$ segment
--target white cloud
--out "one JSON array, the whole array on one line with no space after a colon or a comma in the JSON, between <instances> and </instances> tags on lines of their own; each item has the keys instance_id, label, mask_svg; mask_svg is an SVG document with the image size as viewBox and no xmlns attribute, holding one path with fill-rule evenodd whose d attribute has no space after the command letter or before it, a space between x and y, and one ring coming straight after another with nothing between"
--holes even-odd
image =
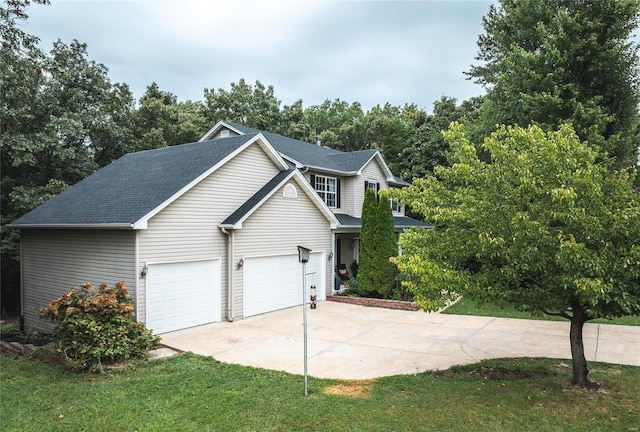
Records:
<instances>
[{"instance_id":1,"label":"white cloud","mask_svg":"<svg viewBox=\"0 0 640 432\"><path fill-rule=\"evenodd\" d=\"M50 6L30 6L27 30L41 37L45 48L59 38L68 43L74 38L87 43L90 58L108 66L112 81L128 83L137 98L153 80L163 89L176 94L180 100L202 100L204 88L229 88L230 83L244 78L250 83L260 80L264 85L274 85L276 96L288 105L301 98L306 106L320 104L326 99L360 103L366 108L388 102L395 105L414 103L430 111L433 102L444 94L462 99L482 93L482 89L466 80L462 73L473 61L477 36L481 31L481 19L488 6L488 1L284 1L233 0L217 1L80 1L53 0Z\"/></svg>"}]
</instances>

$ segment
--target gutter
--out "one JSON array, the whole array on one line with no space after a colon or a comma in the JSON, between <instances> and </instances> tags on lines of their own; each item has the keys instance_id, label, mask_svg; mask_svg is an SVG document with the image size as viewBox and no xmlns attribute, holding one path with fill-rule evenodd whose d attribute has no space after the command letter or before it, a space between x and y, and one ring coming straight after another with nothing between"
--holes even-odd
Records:
<instances>
[{"instance_id":1,"label":"gutter","mask_svg":"<svg viewBox=\"0 0 640 432\"><path fill-rule=\"evenodd\" d=\"M233 299L234 291L234 278L235 274L233 262L233 259L235 255L235 247L234 230L232 229L228 232L227 227L219 226L220 230L227 236L227 255L228 291L228 316L227 318L229 322L234 322L234 303Z\"/></svg>"},{"instance_id":2,"label":"gutter","mask_svg":"<svg viewBox=\"0 0 640 432\"><path fill-rule=\"evenodd\" d=\"M72 224L57 223L53 224L8 224L7 227L17 229L135 229L135 225L128 223L117 223L95 224Z\"/></svg>"}]
</instances>

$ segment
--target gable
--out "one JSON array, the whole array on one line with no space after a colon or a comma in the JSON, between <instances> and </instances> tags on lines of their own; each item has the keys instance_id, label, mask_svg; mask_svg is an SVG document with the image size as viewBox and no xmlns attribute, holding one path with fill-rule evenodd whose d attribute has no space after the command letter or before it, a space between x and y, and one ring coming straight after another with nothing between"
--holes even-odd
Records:
<instances>
[{"instance_id":1,"label":"gable","mask_svg":"<svg viewBox=\"0 0 640 432\"><path fill-rule=\"evenodd\" d=\"M111 228L144 229L148 220L203 179L253 143L257 143L279 169L287 169L287 165L261 134L251 136L238 136L213 142L200 142L128 154L115 161L13 222L10 226L17 228L53 227L70 228Z\"/></svg>"},{"instance_id":2,"label":"gable","mask_svg":"<svg viewBox=\"0 0 640 432\"><path fill-rule=\"evenodd\" d=\"M289 162L291 167L303 168L304 167L329 174L344 176L356 176L372 159L376 159L383 168L387 179L391 181L395 178L384 161L379 151L374 149L346 152L298 140L233 123L219 121L199 141L215 139L220 136L223 131L228 131L231 135L236 134L243 135L262 134L282 157Z\"/></svg>"},{"instance_id":3,"label":"gable","mask_svg":"<svg viewBox=\"0 0 640 432\"><path fill-rule=\"evenodd\" d=\"M248 219L275 195L280 191L283 199L296 200L303 197L311 202L315 207L314 212L323 216L330 224L331 228L335 228L338 222L334 214L318 196L300 172L296 169L292 169L278 173L268 182L264 186L226 218L219 226L226 229L242 229L244 221ZM293 185L295 192L290 188L285 187ZM297 192L300 188L301 193Z\"/></svg>"}]
</instances>

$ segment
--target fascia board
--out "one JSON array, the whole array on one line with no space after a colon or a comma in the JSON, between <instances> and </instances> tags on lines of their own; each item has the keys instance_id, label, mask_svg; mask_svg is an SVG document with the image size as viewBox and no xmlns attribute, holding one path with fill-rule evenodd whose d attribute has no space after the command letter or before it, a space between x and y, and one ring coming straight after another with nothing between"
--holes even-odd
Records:
<instances>
[{"instance_id":1,"label":"fascia board","mask_svg":"<svg viewBox=\"0 0 640 432\"><path fill-rule=\"evenodd\" d=\"M388 182L395 182L395 178L382 156L377 149L374 154L365 162L357 173L357 175L361 175L363 170L373 159L377 159L385 174Z\"/></svg>"},{"instance_id":2,"label":"fascia board","mask_svg":"<svg viewBox=\"0 0 640 432\"><path fill-rule=\"evenodd\" d=\"M293 164L294 164L296 168L301 169L305 166L305 165L295 159L290 157L284 153L280 152L278 152L281 157L286 161L288 161Z\"/></svg>"},{"instance_id":3,"label":"fascia board","mask_svg":"<svg viewBox=\"0 0 640 432\"><path fill-rule=\"evenodd\" d=\"M215 135L215 132L222 126L223 126L239 134L240 135L244 135L244 133L236 128L223 121L218 121L215 125L206 132L198 141L198 142L202 142L208 140L210 136Z\"/></svg>"},{"instance_id":4,"label":"fascia board","mask_svg":"<svg viewBox=\"0 0 640 432\"><path fill-rule=\"evenodd\" d=\"M311 165L307 165L308 169L317 172L347 177L350 176L354 176L359 175L359 171L344 171L329 169L324 167Z\"/></svg>"},{"instance_id":5,"label":"fascia board","mask_svg":"<svg viewBox=\"0 0 640 432\"><path fill-rule=\"evenodd\" d=\"M261 148L267 153L274 163L279 164L281 168L285 170L289 169L289 166L286 162L266 138L262 133L258 133L251 141L251 143L257 141Z\"/></svg>"}]
</instances>

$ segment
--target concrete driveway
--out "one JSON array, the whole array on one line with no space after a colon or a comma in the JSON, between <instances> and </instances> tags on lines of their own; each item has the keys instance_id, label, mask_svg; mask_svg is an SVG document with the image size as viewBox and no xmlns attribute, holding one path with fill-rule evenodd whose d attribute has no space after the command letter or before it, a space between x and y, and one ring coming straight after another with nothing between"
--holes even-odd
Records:
<instances>
[{"instance_id":1,"label":"concrete driveway","mask_svg":"<svg viewBox=\"0 0 640 432\"><path fill-rule=\"evenodd\" d=\"M419 311L401 311L322 301L315 310L308 310L308 375L322 378L351 379L367 379L384 376L418 373L428 370L445 369L453 365L477 362L482 359L505 357L542 357L570 359L569 323L484 317L449 315ZM232 322L222 322L169 333L161 335L163 344L175 349L213 357L223 362L303 374L303 312L301 306ZM599 324L585 324L584 341L587 360L640 366L640 327Z\"/></svg>"}]
</instances>

